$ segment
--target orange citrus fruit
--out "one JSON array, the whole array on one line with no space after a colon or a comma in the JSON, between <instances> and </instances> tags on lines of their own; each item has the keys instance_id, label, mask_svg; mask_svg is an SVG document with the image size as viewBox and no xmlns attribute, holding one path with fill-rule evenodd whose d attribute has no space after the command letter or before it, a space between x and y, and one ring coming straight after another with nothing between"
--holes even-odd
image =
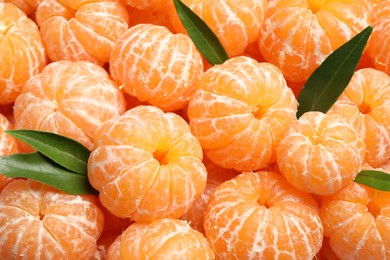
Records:
<instances>
[{"instance_id":1,"label":"orange citrus fruit","mask_svg":"<svg viewBox=\"0 0 390 260\"><path fill-rule=\"evenodd\" d=\"M204 158L203 162L206 168L208 174L207 177L207 183L204 191L202 195L194 201L191 207L181 218L182 220L186 220L190 225L194 229L204 233L204 229L203 225L204 221L204 216L208 203L208 201L212 193L214 193L218 185L234 177L240 173L231 169L227 169L220 167L212 162L206 158Z\"/></svg>"},{"instance_id":2,"label":"orange citrus fruit","mask_svg":"<svg viewBox=\"0 0 390 260\"><path fill-rule=\"evenodd\" d=\"M116 239L114 241L110 246L107 252L106 257L107 255L107 260L122 260L121 257L120 247L121 235L118 235Z\"/></svg>"},{"instance_id":3,"label":"orange citrus fruit","mask_svg":"<svg viewBox=\"0 0 390 260\"><path fill-rule=\"evenodd\" d=\"M147 259L151 260L166 259L214 259L214 254L202 233L192 229L188 223L182 220L166 218L158 219L148 224L135 223L129 226L122 234L119 241L113 245L112 251L115 249L116 258L111 259ZM110 252L111 258L114 254L114 252Z\"/></svg>"},{"instance_id":4,"label":"orange citrus fruit","mask_svg":"<svg viewBox=\"0 0 390 260\"><path fill-rule=\"evenodd\" d=\"M143 10L148 9L157 10L164 7L169 1L165 0L123 0L124 3L129 6L136 9Z\"/></svg>"},{"instance_id":5,"label":"orange citrus fruit","mask_svg":"<svg viewBox=\"0 0 390 260\"><path fill-rule=\"evenodd\" d=\"M128 28L128 23L129 17L125 6L117 0L93 0L89 1L79 0L68 1L56 0L43 0L39 5L36 11L36 21L40 28L41 35L49 58L53 61L67 60L72 61L89 61L101 65L109 61L110 53L115 42Z\"/></svg>"},{"instance_id":6,"label":"orange citrus fruit","mask_svg":"<svg viewBox=\"0 0 390 260\"><path fill-rule=\"evenodd\" d=\"M110 78L108 73L103 68L90 62L82 61L77 62L63 61L54 62L45 67L42 73L32 78L24 85L23 91L18 97L14 104L15 128L20 129L29 129L53 132L59 134L75 139L92 151L96 131L105 121L121 114L125 111L125 101L122 93Z\"/></svg>"},{"instance_id":7,"label":"orange citrus fruit","mask_svg":"<svg viewBox=\"0 0 390 260\"><path fill-rule=\"evenodd\" d=\"M379 191L369 187L353 182L332 195L323 197L320 211L320 215L324 226L324 235L329 238L329 245L333 252L341 259L388 259L390 255L390 192Z\"/></svg>"},{"instance_id":8,"label":"orange citrus fruit","mask_svg":"<svg viewBox=\"0 0 390 260\"><path fill-rule=\"evenodd\" d=\"M231 57L243 54L247 46L252 43L257 41L260 33L260 29L264 19L267 2L266 0L243 0L239 1L225 0L216 0L212 1L204 0L183 0L182 2L200 17L216 35L230 58ZM170 17L171 23L176 32L187 33L186 30L182 24L173 4L171 6Z\"/></svg>"},{"instance_id":9,"label":"orange citrus fruit","mask_svg":"<svg viewBox=\"0 0 390 260\"><path fill-rule=\"evenodd\" d=\"M340 258L334 253L329 244L329 239L328 237L324 237L320 251L316 256L314 259L317 260L340 260Z\"/></svg>"},{"instance_id":10,"label":"orange citrus fruit","mask_svg":"<svg viewBox=\"0 0 390 260\"><path fill-rule=\"evenodd\" d=\"M129 27L132 27L139 24L151 24L164 26L172 32L174 32L174 30L172 26L170 21L169 14L167 10L171 11L168 8L169 4L167 4L162 7L157 9L156 9L152 7L144 9L135 8L130 6L127 6L127 10L130 18L129 21ZM165 2L167 1L162 1Z\"/></svg>"},{"instance_id":11,"label":"orange citrus fruit","mask_svg":"<svg viewBox=\"0 0 390 260\"><path fill-rule=\"evenodd\" d=\"M39 4L42 0L3 0L3 2L8 3L10 3L14 5L23 11L26 15L31 16L29 15L33 16L36 9Z\"/></svg>"},{"instance_id":12,"label":"orange citrus fruit","mask_svg":"<svg viewBox=\"0 0 390 260\"><path fill-rule=\"evenodd\" d=\"M273 63L279 67L288 81L297 82L304 82L329 54L346 42L369 25L370 10L367 0L341 0L333 1L297 0L269 0L266 13L266 17L262 26L262 30L259 39L259 46L262 54L266 61Z\"/></svg>"},{"instance_id":13,"label":"orange citrus fruit","mask_svg":"<svg viewBox=\"0 0 390 260\"><path fill-rule=\"evenodd\" d=\"M390 173L390 159L388 159L388 160L381 164L378 168L380 168L384 170L386 172Z\"/></svg>"},{"instance_id":14,"label":"orange citrus fruit","mask_svg":"<svg viewBox=\"0 0 390 260\"><path fill-rule=\"evenodd\" d=\"M0 259L88 259L93 255L96 249L96 242L102 231L104 218L102 213L96 204L96 199L92 196L86 196L70 195L59 191L43 184L29 180L18 179L12 182L7 185L0 194Z\"/></svg>"},{"instance_id":15,"label":"orange citrus fruit","mask_svg":"<svg viewBox=\"0 0 390 260\"><path fill-rule=\"evenodd\" d=\"M383 0L374 6L372 12L372 19L373 31L370 37L367 48L367 54L371 59L376 69L383 71L390 75L390 16L390 0Z\"/></svg>"},{"instance_id":16,"label":"orange citrus fruit","mask_svg":"<svg viewBox=\"0 0 390 260\"><path fill-rule=\"evenodd\" d=\"M289 127L277 147L277 161L279 170L294 187L303 191L319 195L329 195L336 192L353 180L359 172L364 159L365 147L364 140L356 129L340 115L330 115L315 111L305 113Z\"/></svg>"},{"instance_id":17,"label":"orange citrus fruit","mask_svg":"<svg viewBox=\"0 0 390 260\"><path fill-rule=\"evenodd\" d=\"M23 85L27 80L36 75L46 66L47 60L44 46L39 33L38 27L32 20L27 17L25 13L14 5L9 3L0 3L0 48L1 52L0 59L0 105L9 104L13 103L22 90Z\"/></svg>"},{"instance_id":18,"label":"orange citrus fruit","mask_svg":"<svg viewBox=\"0 0 390 260\"><path fill-rule=\"evenodd\" d=\"M292 91L288 88L281 72L277 67L269 63L260 63L253 59L245 56L240 56L229 59L221 65L217 65L204 72L201 78L200 87L191 98L188 107L188 114L191 130L200 142L205 154L211 161L224 168L232 168L238 171L253 170L261 169L276 160L275 151L282 134L288 125L296 120L297 102Z\"/></svg>"},{"instance_id":19,"label":"orange citrus fruit","mask_svg":"<svg viewBox=\"0 0 390 260\"><path fill-rule=\"evenodd\" d=\"M104 258L107 254L108 250L112 244L116 239L132 222L127 218L119 218L114 215L99 202L98 205L104 216L104 227L100 236L97 242L98 250L97 254Z\"/></svg>"},{"instance_id":20,"label":"orange citrus fruit","mask_svg":"<svg viewBox=\"0 0 390 260\"><path fill-rule=\"evenodd\" d=\"M18 143L15 138L11 136L4 132L7 130L13 129L13 124L9 122L9 121L4 115L0 114L0 156L5 156L17 153L19 152L19 148ZM0 192L12 179L5 176L0 173Z\"/></svg>"},{"instance_id":21,"label":"orange citrus fruit","mask_svg":"<svg viewBox=\"0 0 390 260\"><path fill-rule=\"evenodd\" d=\"M150 222L156 219L166 217L179 218L189 209L194 200L202 194L206 186L207 172L202 162L203 155L201 147L198 141L191 133L188 124L177 114L169 112L165 113L157 107L141 105L129 110L120 116L107 121L98 131L95 141L96 149L92 152L88 162L88 178L93 187L99 191L101 203L113 214L122 218L128 217L132 220L140 222Z\"/></svg>"},{"instance_id":22,"label":"orange citrus fruit","mask_svg":"<svg viewBox=\"0 0 390 260\"><path fill-rule=\"evenodd\" d=\"M310 194L298 191L294 188L281 176L271 171L259 171L257 172L244 172L236 177L221 184L210 198L204 221L205 234L208 241L215 254L217 259L312 259L320 250L323 238L323 229L318 210L318 205Z\"/></svg>"},{"instance_id":23,"label":"orange citrus fruit","mask_svg":"<svg viewBox=\"0 0 390 260\"><path fill-rule=\"evenodd\" d=\"M194 92L199 81L200 76L203 71L203 65L201 57L194 44L188 36L181 34L173 34L166 27L150 24L139 24L132 27L121 36L116 43L111 54L110 63L110 72L113 78L118 84L123 86L123 90L127 93L143 102L147 102L154 106L158 107L165 111L172 111L182 109L188 102L189 98Z\"/></svg>"},{"instance_id":24,"label":"orange citrus fruit","mask_svg":"<svg viewBox=\"0 0 390 260\"><path fill-rule=\"evenodd\" d=\"M335 104L331 108L328 112L342 115L358 129L365 141L366 146L365 161L373 167L377 167L386 161L390 159L390 76L383 72L372 68L364 68L355 72L351 80L346 88Z\"/></svg>"}]
</instances>

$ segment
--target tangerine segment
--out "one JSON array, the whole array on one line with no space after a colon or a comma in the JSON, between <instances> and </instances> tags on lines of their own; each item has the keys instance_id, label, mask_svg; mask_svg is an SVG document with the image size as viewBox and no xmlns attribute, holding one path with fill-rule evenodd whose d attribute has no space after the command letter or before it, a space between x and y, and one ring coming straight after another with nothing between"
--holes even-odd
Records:
<instances>
[{"instance_id":1,"label":"tangerine segment","mask_svg":"<svg viewBox=\"0 0 390 260\"><path fill-rule=\"evenodd\" d=\"M13 129L13 125L4 115L0 113L0 156L5 156L17 153L19 152L19 147L16 139L4 132L7 130ZM0 192L12 179L5 176L0 173Z\"/></svg>"},{"instance_id":2,"label":"tangerine segment","mask_svg":"<svg viewBox=\"0 0 390 260\"><path fill-rule=\"evenodd\" d=\"M229 59L221 65L217 65L211 68L202 75L200 86L200 90L196 91L189 102L188 113L191 130L200 142L208 158L215 163L224 168L233 168L239 171L259 169L275 161L275 148L287 126L296 119L297 102L292 91L287 86L282 74L278 68L268 63L260 63L248 57L242 56Z\"/></svg>"},{"instance_id":3,"label":"tangerine segment","mask_svg":"<svg viewBox=\"0 0 390 260\"><path fill-rule=\"evenodd\" d=\"M22 256L29 259L46 259L50 258L67 259L87 259L92 256L96 249L96 242L102 231L104 218L102 213L96 204L95 198L91 196L79 196L66 194L40 183L29 180L18 179L7 185L0 194L0 239L2 242L0 245L0 257L3 259L18 259Z\"/></svg>"},{"instance_id":4,"label":"tangerine segment","mask_svg":"<svg viewBox=\"0 0 390 260\"><path fill-rule=\"evenodd\" d=\"M295 82L304 82L329 54L362 30L368 26L370 10L366 0L360 0L352 1L348 0L334 1L284 0L273 0L269 2L266 14L266 18L262 26L262 32L259 38L259 45L261 53L266 61L273 63L279 67L288 81Z\"/></svg>"},{"instance_id":5,"label":"tangerine segment","mask_svg":"<svg viewBox=\"0 0 390 260\"><path fill-rule=\"evenodd\" d=\"M135 223L131 225L124 231L120 237L120 241L116 241L109 250L110 256L119 256L123 259L151 259L149 260L160 259L214 259L214 254L207 242L206 238L199 232L191 228L189 224L182 220L167 218L158 219L148 224Z\"/></svg>"},{"instance_id":6,"label":"tangerine segment","mask_svg":"<svg viewBox=\"0 0 390 260\"><path fill-rule=\"evenodd\" d=\"M280 171L293 186L300 190L319 195L328 195L336 192L353 180L360 170L364 159L365 147L364 140L356 129L342 117L338 115L330 115L315 111L311 111L304 114L288 129L277 147L277 162Z\"/></svg>"},{"instance_id":7,"label":"tangerine segment","mask_svg":"<svg viewBox=\"0 0 390 260\"><path fill-rule=\"evenodd\" d=\"M9 104L13 103L22 90L23 85L27 80L36 75L45 67L47 63L45 49L39 33L37 25L30 19L18 8L14 5L9 3L0 3L0 48L1 52L0 59L0 105Z\"/></svg>"},{"instance_id":8,"label":"tangerine segment","mask_svg":"<svg viewBox=\"0 0 390 260\"><path fill-rule=\"evenodd\" d=\"M106 255L107 255L110 247L115 241L118 236L132 223L129 219L125 218L119 218L114 215L103 206L99 201L98 205L104 216L104 227L101 234L97 242L98 251L95 253L100 256L96 259L107 259Z\"/></svg>"},{"instance_id":9,"label":"tangerine segment","mask_svg":"<svg viewBox=\"0 0 390 260\"><path fill-rule=\"evenodd\" d=\"M218 38L227 53L229 57L231 57L243 54L247 46L257 40L259 36L261 26L265 16L265 10L267 6L267 1L263 0L247 0L243 1L227 0L205 1L207 0L184 0L182 2L195 12L210 28ZM171 6L170 17L171 23L176 32L188 34L186 30L182 24L173 4Z\"/></svg>"},{"instance_id":10,"label":"tangerine segment","mask_svg":"<svg viewBox=\"0 0 390 260\"><path fill-rule=\"evenodd\" d=\"M181 218L182 220L186 220L190 225L194 229L204 233L204 229L203 225L204 221L204 216L208 203L211 194L215 192L216 188L222 183L238 175L240 173L231 169L227 169L220 167L212 162L206 158L204 158L203 162L206 168L208 174L207 177L207 183L204 191L200 197L195 200L191 207Z\"/></svg>"},{"instance_id":11,"label":"tangerine segment","mask_svg":"<svg viewBox=\"0 0 390 260\"><path fill-rule=\"evenodd\" d=\"M373 31L370 37L367 47L367 53L373 62L376 69L386 72L389 76L390 72L390 14L390 0L382 0L374 6L371 14L372 18Z\"/></svg>"},{"instance_id":12,"label":"tangerine segment","mask_svg":"<svg viewBox=\"0 0 390 260\"><path fill-rule=\"evenodd\" d=\"M21 10L27 15L33 15L35 11L41 0L3 0L4 3L10 3L14 5Z\"/></svg>"},{"instance_id":13,"label":"tangerine segment","mask_svg":"<svg viewBox=\"0 0 390 260\"><path fill-rule=\"evenodd\" d=\"M140 24L132 27L128 30L119 38L114 47L111 55L110 64L110 72L112 76L118 83L123 85L124 91L143 102L147 101L152 105L156 106L166 111L172 111L180 109L186 106L190 97L197 87L201 73L203 72L203 65L201 57L194 44L188 36L181 34L173 34L166 27L149 24Z\"/></svg>"},{"instance_id":14,"label":"tangerine segment","mask_svg":"<svg viewBox=\"0 0 390 260\"><path fill-rule=\"evenodd\" d=\"M352 182L333 195L324 197L320 211L320 215L324 225L324 235L329 238L329 245L337 256L341 259L387 259L390 255L389 236L390 224L390 193L380 191Z\"/></svg>"},{"instance_id":15,"label":"tangerine segment","mask_svg":"<svg viewBox=\"0 0 390 260\"><path fill-rule=\"evenodd\" d=\"M150 9L150 11L158 11L166 6L169 1L163 0L124 0L125 4L133 8L134 8L144 11L142 10Z\"/></svg>"},{"instance_id":16,"label":"tangerine segment","mask_svg":"<svg viewBox=\"0 0 390 260\"><path fill-rule=\"evenodd\" d=\"M171 11L170 6L171 1L162 1L166 4L163 7L156 9L152 7L143 9L136 8L129 5L126 6L130 18L129 23L129 28L139 24L149 24L160 25L165 27L170 30L168 31L175 32L171 24L169 17L169 11Z\"/></svg>"},{"instance_id":17,"label":"tangerine segment","mask_svg":"<svg viewBox=\"0 0 390 260\"><path fill-rule=\"evenodd\" d=\"M206 237L215 254L217 259L277 259L281 258L304 259L312 259L320 250L323 238L323 228L319 216L317 204L311 195L297 190L287 183L283 177L271 171L261 171L257 172L245 172L232 179L221 184L210 198L204 221L204 225Z\"/></svg>"},{"instance_id":18,"label":"tangerine segment","mask_svg":"<svg viewBox=\"0 0 390 260\"><path fill-rule=\"evenodd\" d=\"M342 115L357 128L365 140L366 146L365 161L374 167L378 167L390 159L390 76L383 72L372 68L366 68L356 71L347 87L337 101L332 107L328 113L334 113Z\"/></svg>"},{"instance_id":19,"label":"tangerine segment","mask_svg":"<svg viewBox=\"0 0 390 260\"><path fill-rule=\"evenodd\" d=\"M116 239L112 243L107 251L107 260L117 260L122 259L120 251L120 247L121 235L118 235Z\"/></svg>"},{"instance_id":20,"label":"tangerine segment","mask_svg":"<svg viewBox=\"0 0 390 260\"><path fill-rule=\"evenodd\" d=\"M96 149L92 152L88 162L88 175L90 182L100 193L100 199L102 203L110 212L119 217L126 217L139 222L150 222L158 218L167 217L179 218L189 209L194 200L202 194L206 184L207 172L202 162L203 153L198 140L191 134L188 124L179 116L173 113L165 113L159 108L152 106L139 106L129 110L119 117L111 119L99 129L96 139Z\"/></svg>"},{"instance_id":21,"label":"tangerine segment","mask_svg":"<svg viewBox=\"0 0 390 260\"><path fill-rule=\"evenodd\" d=\"M125 6L116 0L97 0L89 1L79 0L75 1L43 0L39 5L36 11L36 21L40 28L42 39L44 41L49 58L53 61L65 60L74 61L89 61L101 65L109 61L110 53L116 40L128 29L129 17Z\"/></svg>"},{"instance_id":22,"label":"tangerine segment","mask_svg":"<svg viewBox=\"0 0 390 260\"><path fill-rule=\"evenodd\" d=\"M125 111L125 101L122 93L110 78L108 73L101 67L92 63L83 61L78 62L62 61L49 64L41 73L30 80L24 85L23 93L16 99L14 107L15 125L16 129L32 129L57 133L74 139L80 142L89 149L93 150L93 143L97 129L107 120L121 114Z\"/></svg>"}]
</instances>

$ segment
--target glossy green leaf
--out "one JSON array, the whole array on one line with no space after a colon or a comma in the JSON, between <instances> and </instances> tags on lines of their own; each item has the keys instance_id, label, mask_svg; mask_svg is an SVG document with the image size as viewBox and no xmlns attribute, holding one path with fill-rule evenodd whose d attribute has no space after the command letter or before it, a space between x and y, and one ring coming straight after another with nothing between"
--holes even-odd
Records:
<instances>
[{"instance_id":1,"label":"glossy green leaf","mask_svg":"<svg viewBox=\"0 0 390 260\"><path fill-rule=\"evenodd\" d=\"M355 179L355 182L369 186L378 190L386 191L390 191L390 174L381 171L375 170L362 170L357 176Z\"/></svg>"},{"instance_id":2,"label":"glossy green leaf","mask_svg":"<svg viewBox=\"0 0 390 260\"><path fill-rule=\"evenodd\" d=\"M19 154L15 154L8 156L4 156L0 157L0 172L7 177L16 178L29 178L48 185L70 194L97 194L97 192L89 183L87 175L76 174L64 168L38 152L32 152L34 153Z\"/></svg>"},{"instance_id":3,"label":"glossy green leaf","mask_svg":"<svg viewBox=\"0 0 390 260\"><path fill-rule=\"evenodd\" d=\"M305 84L298 97L298 107L297 116L298 118L307 111L320 111L326 113L336 101L347 86L353 75L359 62L365 47L373 29L372 26L369 26L362 31L350 40L337 49L325 59L319 67L314 71Z\"/></svg>"},{"instance_id":4,"label":"glossy green leaf","mask_svg":"<svg viewBox=\"0 0 390 260\"><path fill-rule=\"evenodd\" d=\"M6 133L25 142L55 162L69 170L75 173L87 175L87 164L90 153L88 149L78 142L72 139L54 133L32 130L26 130L20 129L18 130L7 130Z\"/></svg>"},{"instance_id":5,"label":"glossy green leaf","mask_svg":"<svg viewBox=\"0 0 390 260\"><path fill-rule=\"evenodd\" d=\"M204 21L180 0L174 0L174 4L178 15L182 23L195 45L203 56L204 56L211 65L221 64L228 59L228 56L222 45L217 37Z\"/></svg>"}]
</instances>

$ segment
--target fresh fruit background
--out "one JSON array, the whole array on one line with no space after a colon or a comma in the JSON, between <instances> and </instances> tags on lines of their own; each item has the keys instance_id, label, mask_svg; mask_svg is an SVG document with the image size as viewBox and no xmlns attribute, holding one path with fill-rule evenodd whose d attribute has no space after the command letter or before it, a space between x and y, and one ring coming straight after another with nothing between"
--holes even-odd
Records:
<instances>
[{"instance_id":1,"label":"fresh fruit background","mask_svg":"<svg viewBox=\"0 0 390 260\"><path fill-rule=\"evenodd\" d=\"M390 0L182 0L2 0L0 4L0 157L0 177L0 259L333 259L390 259ZM330 102L327 93L340 83L335 75L311 78L320 69L341 74L346 70L343 60L322 66L328 57L368 27L372 29L359 61L330 110L298 112L308 101L300 95L314 84L319 92L309 97ZM198 29L199 21L190 28L183 20L184 11L182 3L206 24L223 48L221 63L208 56L219 56L212 41L200 33L195 40L192 33ZM41 138L39 132L18 132L19 129L53 133L75 140L84 148L58 136Z\"/></svg>"}]
</instances>

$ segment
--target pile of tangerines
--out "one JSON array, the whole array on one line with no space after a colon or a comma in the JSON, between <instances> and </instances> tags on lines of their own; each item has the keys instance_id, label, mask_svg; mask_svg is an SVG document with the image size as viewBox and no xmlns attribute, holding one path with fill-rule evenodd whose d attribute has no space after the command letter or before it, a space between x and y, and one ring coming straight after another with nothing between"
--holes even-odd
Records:
<instances>
[{"instance_id":1,"label":"pile of tangerines","mask_svg":"<svg viewBox=\"0 0 390 260\"><path fill-rule=\"evenodd\" d=\"M9 129L30 129L53 132L77 140L91 151L88 163L88 179L99 195L71 195L30 179L13 179L0 175L0 259L15 259L390 259L390 192L380 191L353 181L361 169L380 169L390 173L390 0L183 0L215 33L229 56L222 64L212 65L203 57L183 26L172 0L6 0L0 3L0 156L30 152L32 148L3 132ZM297 118L297 97L307 79L326 57L370 24L373 31L358 67L344 92L327 113L310 111Z\"/></svg>"}]
</instances>

